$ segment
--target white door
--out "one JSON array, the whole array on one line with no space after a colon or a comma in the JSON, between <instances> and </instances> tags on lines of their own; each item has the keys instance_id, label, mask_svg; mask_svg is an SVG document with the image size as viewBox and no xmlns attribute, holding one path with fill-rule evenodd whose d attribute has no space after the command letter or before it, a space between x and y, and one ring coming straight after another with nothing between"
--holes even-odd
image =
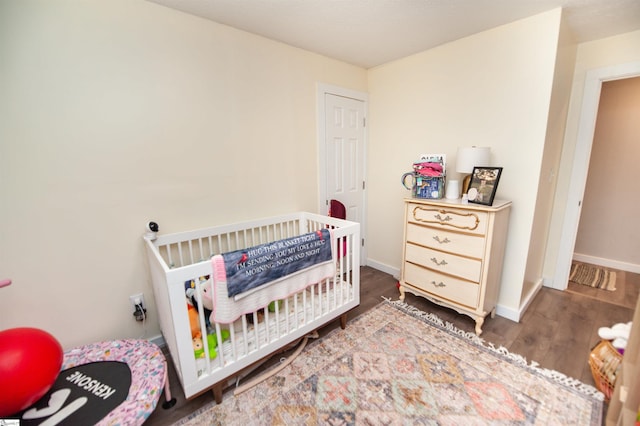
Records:
<instances>
[{"instance_id":1,"label":"white door","mask_svg":"<svg viewBox=\"0 0 640 426\"><path fill-rule=\"evenodd\" d=\"M322 203L325 209L323 214L328 214L329 200L336 199L344 204L347 212L347 220L361 223L361 264L365 264L366 257L365 252L365 180L366 100L340 94L330 93L325 91L318 96L323 96L324 110L324 124L324 138L319 143L324 145L322 151L320 166L321 187L324 186L324 192L321 188Z\"/></svg>"},{"instance_id":2,"label":"white door","mask_svg":"<svg viewBox=\"0 0 640 426\"><path fill-rule=\"evenodd\" d=\"M326 137L325 141L327 157L326 172L327 200L336 199L345 205L347 213L347 220L361 222L362 216L362 202L364 187L363 161L364 124L363 102L348 98L329 94L325 94L326 98Z\"/></svg>"},{"instance_id":3,"label":"white door","mask_svg":"<svg viewBox=\"0 0 640 426\"><path fill-rule=\"evenodd\" d=\"M563 224L563 230L560 238L554 278L551 287L560 290L565 290L568 285L568 280L574 251L582 205L582 199L584 195L594 135L602 82L612 80L640 76L640 62L635 62L596 69L587 72L585 79L585 84L576 145L572 163L573 167L571 174Z\"/></svg>"}]
</instances>

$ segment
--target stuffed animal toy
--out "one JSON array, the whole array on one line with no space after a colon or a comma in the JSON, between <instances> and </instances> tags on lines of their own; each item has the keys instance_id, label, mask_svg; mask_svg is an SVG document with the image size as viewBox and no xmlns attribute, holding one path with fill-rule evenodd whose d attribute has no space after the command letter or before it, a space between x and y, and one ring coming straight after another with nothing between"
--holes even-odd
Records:
<instances>
[{"instance_id":1,"label":"stuffed animal toy","mask_svg":"<svg viewBox=\"0 0 640 426\"><path fill-rule=\"evenodd\" d=\"M211 279L207 279L206 281L201 281L199 285L200 285L202 302L204 308L210 311L214 310L213 309L212 288L211 282L212 283Z\"/></svg>"},{"instance_id":2,"label":"stuffed animal toy","mask_svg":"<svg viewBox=\"0 0 640 426\"><path fill-rule=\"evenodd\" d=\"M205 356L204 343L201 334L197 335L192 339L194 351L195 358L204 358ZM215 359L217 356L216 348L218 347L218 339L216 334L212 333L207 335L207 342L209 353L210 359ZM222 342L228 340L230 336L230 332L227 330L221 330Z\"/></svg>"},{"instance_id":3,"label":"stuffed animal toy","mask_svg":"<svg viewBox=\"0 0 640 426\"><path fill-rule=\"evenodd\" d=\"M610 327L600 327L598 330L598 334L601 339L611 341L612 346L616 349L622 354L626 348L628 339L629 339L632 322L627 323L618 323L609 328Z\"/></svg>"},{"instance_id":4,"label":"stuffed animal toy","mask_svg":"<svg viewBox=\"0 0 640 426\"><path fill-rule=\"evenodd\" d=\"M207 326L211 325L210 317L213 309L213 303L211 291L211 280L209 276L203 276L195 280L190 280L185 283L185 293L189 304L195 308L196 312L198 312L197 287L200 291L201 298L205 320Z\"/></svg>"},{"instance_id":5,"label":"stuffed animal toy","mask_svg":"<svg viewBox=\"0 0 640 426\"><path fill-rule=\"evenodd\" d=\"M213 309L212 286L212 279L208 279L204 281L200 281L199 285L201 300L203 306L203 310L205 315L206 321L207 326L212 326L210 325L214 322L213 318ZM194 294L193 298L195 303L197 304L197 294Z\"/></svg>"},{"instance_id":6,"label":"stuffed animal toy","mask_svg":"<svg viewBox=\"0 0 640 426\"><path fill-rule=\"evenodd\" d=\"M191 332L192 338L195 338L197 334L201 334L199 322L199 318L197 309L194 306L187 302L187 308L190 325Z\"/></svg>"},{"instance_id":7,"label":"stuffed animal toy","mask_svg":"<svg viewBox=\"0 0 640 426\"><path fill-rule=\"evenodd\" d=\"M268 306L268 311L271 312L275 312L276 310L276 301L272 301ZM277 301L278 305L278 310L280 311L282 308L282 300L279 300Z\"/></svg>"},{"instance_id":8,"label":"stuffed animal toy","mask_svg":"<svg viewBox=\"0 0 640 426\"><path fill-rule=\"evenodd\" d=\"M201 334L197 334L192 340L195 358L202 358L205 356L204 345ZM214 359L217 355L216 351L212 348L209 348L210 359Z\"/></svg>"}]
</instances>

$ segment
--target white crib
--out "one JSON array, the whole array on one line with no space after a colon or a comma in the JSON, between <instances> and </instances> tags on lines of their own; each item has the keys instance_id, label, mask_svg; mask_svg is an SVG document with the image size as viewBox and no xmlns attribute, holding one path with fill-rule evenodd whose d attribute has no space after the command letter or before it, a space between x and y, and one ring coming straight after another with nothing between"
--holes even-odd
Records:
<instances>
[{"instance_id":1,"label":"white crib","mask_svg":"<svg viewBox=\"0 0 640 426\"><path fill-rule=\"evenodd\" d=\"M340 316L342 329L346 326L346 312L359 305L360 259L360 224L311 213L301 212L275 217L167 235L148 233L144 237L153 289L162 333L173 360L186 397L190 398L212 388L215 399L220 404L224 388L245 370ZM212 323L207 327L203 303L197 303L199 328L202 336L212 333L226 338L215 350L213 360L205 342L203 357L195 358L184 283L212 275L211 256L250 247L321 230L331 228L336 244L336 275L306 288L274 305L274 310L264 309L242 317L230 324ZM202 288L196 285L196 301L202 300ZM265 287L263 291L269 291L270 285Z\"/></svg>"}]
</instances>

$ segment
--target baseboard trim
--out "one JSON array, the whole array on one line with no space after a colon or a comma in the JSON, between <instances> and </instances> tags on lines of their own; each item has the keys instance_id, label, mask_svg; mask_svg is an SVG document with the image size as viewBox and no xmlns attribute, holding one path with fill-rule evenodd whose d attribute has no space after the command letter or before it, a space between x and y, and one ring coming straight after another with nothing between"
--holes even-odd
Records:
<instances>
[{"instance_id":1,"label":"baseboard trim","mask_svg":"<svg viewBox=\"0 0 640 426\"><path fill-rule=\"evenodd\" d=\"M147 339L151 342L162 348L162 347L166 346L166 342L161 334Z\"/></svg>"},{"instance_id":2,"label":"baseboard trim","mask_svg":"<svg viewBox=\"0 0 640 426\"><path fill-rule=\"evenodd\" d=\"M585 254L573 253L573 260L581 262L613 269L634 273L640 274L640 264L635 264L609 259L586 255Z\"/></svg>"},{"instance_id":3,"label":"baseboard trim","mask_svg":"<svg viewBox=\"0 0 640 426\"><path fill-rule=\"evenodd\" d=\"M543 280L539 279L534 285L526 296L523 303L516 309L503 305L498 304L496 308L496 314L507 319L511 320L515 322L519 322L523 315L530 305L535 297L543 286Z\"/></svg>"},{"instance_id":4,"label":"baseboard trim","mask_svg":"<svg viewBox=\"0 0 640 426\"><path fill-rule=\"evenodd\" d=\"M399 279L400 275L400 270L397 268L379 262L371 259L367 259L367 266L380 271L384 272L393 276L394 278Z\"/></svg>"},{"instance_id":5,"label":"baseboard trim","mask_svg":"<svg viewBox=\"0 0 640 426\"><path fill-rule=\"evenodd\" d=\"M520 316L520 314L518 310L513 309L513 308L498 304L496 307L496 315L497 315L515 322L519 322Z\"/></svg>"}]
</instances>

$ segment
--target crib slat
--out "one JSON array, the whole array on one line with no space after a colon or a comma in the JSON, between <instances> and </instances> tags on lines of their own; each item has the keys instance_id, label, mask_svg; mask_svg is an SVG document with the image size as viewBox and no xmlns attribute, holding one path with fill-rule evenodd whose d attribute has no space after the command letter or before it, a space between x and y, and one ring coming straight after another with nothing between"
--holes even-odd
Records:
<instances>
[{"instance_id":1,"label":"crib slat","mask_svg":"<svg viewBox=\"0 0 640 426\"><path fill-rule=\"evenodd\" d=\"M259 332L258 321L258 311L255 311L251 314L253 318L253 333L254 335L255 349L259 349L260 343L259 335L258 330Z\"/></svg>"},{"instance_id":2,"label":"crib slat","mask_svg":"<svg viewBox=\"0 0 640 426\"><path fill-rule=\"evenodd\" d=\"M292 318L291 327L291 332L295 331L300 320L299 317L300 317L299 306L303 299L302 300L303 295L300 295L295 298L294 298L292 302L293 306L293 310L294 314Z\"/></svg>"},{"instance_id":3,"label":"crib slat","mask_svg":"<svg viewBox=\"0 0 640 426\"><path fill-rule=\"evenodd\" d=\"M185 264L183 256L182 247L182 243L179 243L178 246L178 251L180 263L179 267L180 266L184 266Z\"/></svg>"},{"instance_id":4,"label":"crib slat","mask_svg":"<svg viewBox=\"0 0 640 426\"><path fill-rule=\"evenodd\" d=\"M167 254L167 266L168 268L172 268L174 264L171 251L171 246L169 245L167 246L165 246Z\"/></svg>"},{"instance_id":5,"label":"crib slat","mask_svg":"<svg viewBox=\"0 0 640 426\"><path fill-rule=\"evenodd\" d=\"M235 332L235 327L231 327L230 330L231 351L231 359L233 360L238 359L238 358L237 346L238 344Z\"/></svg>"},{"instance_id":6,"label":"crib slat","mask_svg":"<svg viewBox=\"0 0 640 426\"><path fill-rule=\"evenodd\" d=\"M281 319L280 312L280 305L281 305L280 301L276 301L275 306L275 311L276 331L276 337L281 335L281 330L280 317Z\"/></svg>"},{"instance_id":7,"label":"crib slat","mask_svg":"<svg viewBox=\"0 0 640 426\"><path fill-rule=\"evenodd\" d=\"M205 260L205 256L204 255L202 238L200 238L196 241L198 241L199 253L199 261L201 261Z\"/></svg>"},{"instance_id":8,"label":"crib slat","mask_svg":"<svg viewBox=\"0 0 640 426\"><path fill-rule=\"evenodd\" d=\"M265 336L263 340L265 346L269 343L271 343L271 316L268 308L265 308L264 311L265 334Z\"/></svg>"},{"instance_id":9,"label":"crib slat","mask_svg":"<svg viewBox=\"0 0 640 426\"><path fill-rule=\"evenodd\" d=\"M285 334L289 334L291 331L291 317L289 314L290 310L289 303L290 298L285 299L285 308L286 316L286 320L285 327L286 325Z\"/></svg>"},{"instance_id":10,"label":"crib slat","mask_svg":"<svg viewBox=\"0 0 640 426\"><path fill-rule=\"evenodd\" d=\"M242 336L244 336L243 345L243 353L246 353L245 354L249 352L248 340L245 336L248 336L248 332L247 321L246 316L242 316Z\"/></svg>"}]
</instances>

